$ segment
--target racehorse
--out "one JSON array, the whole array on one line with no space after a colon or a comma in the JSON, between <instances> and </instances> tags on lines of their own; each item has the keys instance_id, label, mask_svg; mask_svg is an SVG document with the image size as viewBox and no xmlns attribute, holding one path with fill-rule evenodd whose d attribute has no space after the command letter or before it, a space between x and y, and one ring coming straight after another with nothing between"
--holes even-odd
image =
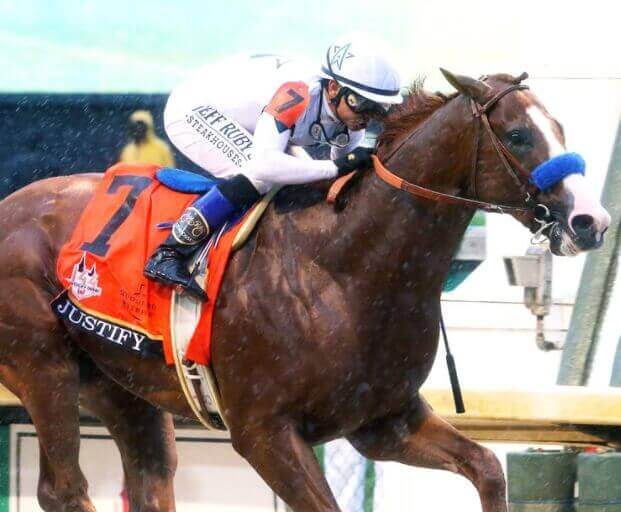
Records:
<instances>
[{"instance_id":1,"label":"racehorse","mask_svg":"<svg viewBox=\"0 0 621 512\"><path fill-rule=\"evenodd\" d=\"M494 453L466 438L432 411L418 391L431 370L437 348L441 291L455 251L476 207L510 213L531 230L548 235L553 253L567 255L599 247L611 218L583 187L580 174L570 174L543 191L534 191L528 180L531 171L564 150L563 131L532 92L520 83L524 76L495 75L479 80L444 72L459 93L448 96L413 91L404 105L386 121L385 131L379 140L377 173L368 170L344 194L348 204L338 211L326 202L298 209L281 193L245 247L235 254L227 270L213 329L212 361L233 446L295 512L339 512L311 446L344 436L366 457L452 471L468 477L479 492L483 512L505 512L505 477ZM96 174L47 179L25 187L0 203L1 232L0 261L0 380L22 400L37 430L41 451L39 501L44 511L94 511L79 464L79 400L110 429L122 456L133 511L174 511L172 480L176 464L171 413L192 418L174 370L158 359L141 359L72 330L56 318L48 304L63 289L54 272L56 258L101 178Z\"/></svg>"}]
</instances>

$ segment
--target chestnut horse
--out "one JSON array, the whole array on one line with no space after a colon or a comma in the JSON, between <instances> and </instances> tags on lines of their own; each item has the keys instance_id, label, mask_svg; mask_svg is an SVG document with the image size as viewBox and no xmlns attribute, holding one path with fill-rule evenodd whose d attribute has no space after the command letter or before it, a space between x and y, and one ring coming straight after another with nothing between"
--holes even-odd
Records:
<instances>
[{"instance_id":1,"label":"chestnut horse","mask_svg":"<svg viewBox=\"0 0 621 512\"><path fill-rule=\"evenodd\" d=\"M455 200L455 196L502 205L533 232L541 225L555 254L572 254L600 246L610 216L581 186L582 175L572 174L534 198L529 184L518 177L565 150L561 127L534 95L510 75L494 75L483 81L444 73L459 92L449 98L414 90L405 104L388 120L377 151L381 162L400 178L453 197L428 199L407 194L416 187L392 180L393 186L369 171L347 192L348 206L339 212L324 202L304 209L285 204L288 194L281 194L245 247L233 257L225 278L214 326L213 365L233 446L295 512L339 512L311 446L344 436L366 457L452 471L468 477L477 489L484 512L506 512L505 483L500 463L491 451L469 440L434 413L418 392L433 364L437 347L441 292L452 257L478 203ZM100 179L96 174L47 179L22 189L0 203L0 278L0 379L22 400L36 427L41 448L40 505L47 511L93 511L78 462L79 434L78 399L108 426L121 451L133 511L174 511L172 479L176 464L171 413L192 418L173 369L160 360L139 358L71 330L54 316L48 303L62 290L54 272L56 258Z\"/></svg>"}]
</instances>

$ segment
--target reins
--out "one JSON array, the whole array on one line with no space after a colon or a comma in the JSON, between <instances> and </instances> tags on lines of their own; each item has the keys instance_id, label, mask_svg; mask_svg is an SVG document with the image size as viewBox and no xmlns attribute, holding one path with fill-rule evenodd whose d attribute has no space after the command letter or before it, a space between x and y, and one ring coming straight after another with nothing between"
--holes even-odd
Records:
<instances>
[{"instance_id":1,"label":"reins","mask_svg":"<svg viewBox=\"0 0 621 512\"><path fill-rule=\"evenodd\" d=\"M414 196L425 198L438 202L461 205L470 208L475 208L494 213L519 212L529 211L537 205L532 201L536 194L536 189L529 181L529 174L494 132L488 118L488 111L502 98L513 91L529 89L528 86L516 83L495 94L492 98L482 105L472 98L470 99L471 109L476 126L470 184L474 197L477 197L476 188L476 182L482 126L489 137L498 156L504 167L522 192L525 206L515 206L503 205L442 193L410 182L391 172L374 154L372 158L376 175L382 180L391 186L404 191ZM416 132L415 130L383 159L387 161L413 137ZM523 74L520 79L526 78Z\"/></svg>"}]
</instances>

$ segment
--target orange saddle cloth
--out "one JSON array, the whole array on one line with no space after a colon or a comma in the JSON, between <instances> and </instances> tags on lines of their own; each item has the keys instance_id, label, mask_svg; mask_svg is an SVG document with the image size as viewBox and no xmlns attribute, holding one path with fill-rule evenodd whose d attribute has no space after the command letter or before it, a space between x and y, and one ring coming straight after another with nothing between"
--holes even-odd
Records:
<instances>
[{"instance_id":1,"label":"orange saddle cloth","mask_svg":"<svg viewBox=\"0 0 621 512\"><path fill-rule=\"evenodd\" d=\"M175 192L159 182L155 176L160 167L154 165L121 163L112 167L107 171L82 215L69 241L62 247L57 262L57 277L65 289L51 304L55 314L78 329L144 357L165 355L168 364L173 364L170 342L170 314L172 289L143 277L143 269L147 259L168 235L170 230L157 228L159 224L171 223L180 217L185 209L198 195ZM217 249L210 254L210 266L215 257L220 260L220 272L209 273L208 292L217 293L226 265L233 236L237 229L233 228L221 238ZM200 363L207 364L209 357L209 346L196 347L196 340L192 351L202 355ZM213 304L203 308L203 314L213 315ZM201 319L200 326L211 326L211 318Z\"/></svg>"}]
</instances>

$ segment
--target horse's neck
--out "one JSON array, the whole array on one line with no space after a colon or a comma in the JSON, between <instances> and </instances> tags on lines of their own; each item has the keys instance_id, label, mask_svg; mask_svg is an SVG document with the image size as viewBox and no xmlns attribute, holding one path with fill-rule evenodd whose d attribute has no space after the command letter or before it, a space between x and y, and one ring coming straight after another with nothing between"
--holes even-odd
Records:
<instances>
[{"instance_id":1,"label":"horse's neck","mask_svg":"<svg viewBox=\"0 0 621 512\"><path fill-rule=\"evenodd\" d=\"M405 193L389 186L374 175L363 178L359 191L353 194L345 211L338 215L337 225L333 230L329 261L322 263L337 266L351 260L350 276L374 268L379 279L395 276L395 286L399 286L411 276L416 276L416 285L439 293L446 277L452 257L474 211L458 206L448 205L412 197ZM392 172L409 181L446 193L457 194L469 168L473 135L468 116L461 112L462 106L455 101L437 111L418 129L417 134L405 143L386 163ZM463 129L441 129L450 114L452 119L458 117L464 121ZM453 109L461 109L457 112L449 112Z\"/></svg>"},{"instance_id":2,"label":"horse's neck","mask_svg":"<svg viewBox=\"0 0 621 512\"><path fill-rule=\"evenodd\" d=\"M355 288L356 293L372 296L380 290L395 297L388 300L399 307L404 285L411 296L426 299L433 295L439 295L447 275L452 257L472 215L472 210L413 197L384 183L370 171L350 194L345 210L337 214L326 204L279 214L273 209L269 222L262 224L266 234L260 237L267 251L280 261L281 269L303 261L319 268L343 289ZM442 192L457 193L469 166L473 133L466 113L452 110L462 107L451 102L430 116L418 129L416 135L406 142L386 164L396 174L407 180Z\"/></svg>"}]
</instances>

